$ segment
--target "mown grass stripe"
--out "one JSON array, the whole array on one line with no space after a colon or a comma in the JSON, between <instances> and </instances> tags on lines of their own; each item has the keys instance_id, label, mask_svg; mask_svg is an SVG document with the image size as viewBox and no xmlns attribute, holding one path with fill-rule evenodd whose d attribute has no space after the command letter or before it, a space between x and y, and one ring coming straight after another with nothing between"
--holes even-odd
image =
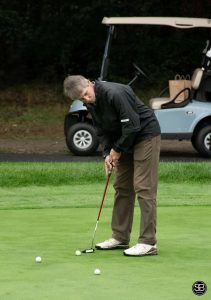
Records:
<instances>
[{"instance_id":1,"label":"mown grass stripe","mask_svg":"<svg viewBox=\"0 0 211 300\"><path fill-rule=\"evenodd\" d=\"M77 163L73 162L67 163L25 163L21 162L19 163L0 163L0 187L13 187L34 185L39 186L51 185L53 186L83 184L99 182L105 181L104 162L89 162ZM159 172L159 181L169 183L211 183L211 163L204 162L178 163L180 162L173 163L165 162L161 162Z\"/></svg>"}]
</instances>

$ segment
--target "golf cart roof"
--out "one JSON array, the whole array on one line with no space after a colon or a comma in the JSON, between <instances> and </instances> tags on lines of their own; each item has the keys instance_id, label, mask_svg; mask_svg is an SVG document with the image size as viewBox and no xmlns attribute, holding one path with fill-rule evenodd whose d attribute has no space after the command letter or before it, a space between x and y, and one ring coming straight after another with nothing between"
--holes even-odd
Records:
<instances>
[{"instance_id":1,"label":"golf cart roof","mask_svg":"<svg viewBox=\"0 0 211 300\"><path fill-rule=\"evenodd\" d=\"M170 26L178 28L187 28L202 27L206 27L211 28L211 19L201 18L193 18L173 17L104 17L102 21L103 24L108 25L163 25Z\"/></svg>"}]
</instances>

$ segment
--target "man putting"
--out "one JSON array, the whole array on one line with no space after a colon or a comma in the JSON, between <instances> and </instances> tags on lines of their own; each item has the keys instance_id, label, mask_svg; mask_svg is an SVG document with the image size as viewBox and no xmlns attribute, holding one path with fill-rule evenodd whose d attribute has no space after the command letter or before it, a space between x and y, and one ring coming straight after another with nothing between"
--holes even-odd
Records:
<instances>
[{"instance_id":1,"label":"man putting","mask_svg":"<svg viewBox=\"0 0 211 300\"><path fill-rule=\"evenodd\" d=\"M156 222L156 216L157 208L156 203L159 159L160 153L160 127L153 111L142 102L135 94L130 86L117 83L98 81L92 82L80 75L74 75L72 76L67 76L64 82L64 94L72 100L79 99L84 102L92 117L103 147L103 155L105 162L106 171L110 172L114 166L116 174L115 183L114 182L115 195L112 218L112 237L104 242L97 243L95 247L102 250L124 249L124 255L129 256L157 255ZM135 200L136 194L140 208L140 230L137 244L129 249L130 236L132 229Z\"/></svg>"}]
</instances>

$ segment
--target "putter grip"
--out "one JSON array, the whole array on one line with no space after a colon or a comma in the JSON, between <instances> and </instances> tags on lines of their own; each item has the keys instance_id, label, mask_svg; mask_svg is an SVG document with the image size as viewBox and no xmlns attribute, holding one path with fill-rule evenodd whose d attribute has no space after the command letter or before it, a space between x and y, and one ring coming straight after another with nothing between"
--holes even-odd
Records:
<instances>
[{"instance_id":1,"label":"putter grip","mask_svg":"<svg viewBox=\"0 0 211 300\"><path fill-rule=\"evenodd\" d=\"M107 189L108 185L111 175L111 173L109 173L107 177L106 183L103 194L100 207L97 219L97 223L99 221L103 205Z\"/></svg>"}]
</instances>

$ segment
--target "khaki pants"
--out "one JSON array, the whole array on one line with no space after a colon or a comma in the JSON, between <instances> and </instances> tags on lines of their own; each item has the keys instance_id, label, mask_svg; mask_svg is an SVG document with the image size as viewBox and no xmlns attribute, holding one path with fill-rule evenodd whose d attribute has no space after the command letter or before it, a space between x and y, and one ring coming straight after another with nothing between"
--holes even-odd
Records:
<instances>
[{"instance_id":1,"label":"khaki pants","mask_svg":"<svg viewBox=\"0 0 211 300\"><path fill-rule=\"evenodd\" d=\"M156 198L157 192L158 170L160 151L160 135L149 139L145 140L134 146L134 150L132 154L123 153L116 168L116 179L114 184L115 196L112 218L112 229L113 233L112 237L123 242L129 242L132 229L135 199L136 195L140 206L140 229L138 243L156 244Z\"/></svg>"}]
</instances>

